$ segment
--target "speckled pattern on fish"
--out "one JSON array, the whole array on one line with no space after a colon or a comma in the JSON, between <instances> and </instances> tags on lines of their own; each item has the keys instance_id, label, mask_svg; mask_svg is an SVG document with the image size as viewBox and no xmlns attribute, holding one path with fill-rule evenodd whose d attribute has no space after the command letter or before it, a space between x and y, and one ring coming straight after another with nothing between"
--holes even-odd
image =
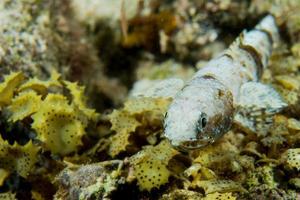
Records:
<instances>
[{"instance_id":1,"label":"speckled pattern on fish","mask_svg":"<svg viewBox=\"0 0 300 200\"><path fill-rule=\"evenodd\" d=\"M268 86L263 87L263 84L257 83L260 79L263 70L267 65L273 46L279 39L278 30L273 16L268 15L252 30L248 32L244 31L229 47L229 48L213 59L205 66L197 72L189 82L178 92L169 108L165 118L164 125L165 136L171 141L174 146L184 149L189 149L198 148L214 142L229 130L234 120L235 113L239 113L240 105L244 102L240 102L240 93L247 94L247 90L241 93L241 88L249 89L249 87L241 87L250 83L255 83L254 89L262 91L257 93L253 92L248 93L250 100L254 95L253 99L260 99L254 96L260 95L264 98L270 99L269 94L275 99L274 110L272 105L265 104L258 109L269 111L263 107L268 105L273 114L281 110L286 105L272 88ZM255 122L249 122L247 116L243 116L235 119L240 119L242 125L256 126Z\"/></svg>"}]
</instances>

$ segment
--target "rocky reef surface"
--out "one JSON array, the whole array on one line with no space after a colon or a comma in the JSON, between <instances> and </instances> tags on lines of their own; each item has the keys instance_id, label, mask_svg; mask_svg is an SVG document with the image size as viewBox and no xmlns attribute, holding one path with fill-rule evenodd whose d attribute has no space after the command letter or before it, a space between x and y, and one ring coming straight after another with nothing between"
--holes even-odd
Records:
<instances>
[{"instance_id":1,"label":"rocky reef surface","mask_svg":"<svg viewBox=\"0 0 300 200\"><path fill-rule=\"evenodd\" d=\"M300 193L300 57L300 4L298 0L259 1L215 0L202 1L174 0L169 1L147 0L64 0L60 1L34 0L1 0L0 6L0 199L66 200L71 199L148 199L207 199L300 199ZM245 29L251 29L265 14L272 14L276 19L280 32L281 39L274 49L267 68L263 73L262 82L273 86L288 104L287 108L273 117L274 124L264 134L248 131L236 125L218 141L205 148L184 152L173 148L163 134L163 119L172 98L148 96L132 98L136 94L167 78L179 78L185 81L206 63L224 49Z\"/></svg>"}]
</instances>

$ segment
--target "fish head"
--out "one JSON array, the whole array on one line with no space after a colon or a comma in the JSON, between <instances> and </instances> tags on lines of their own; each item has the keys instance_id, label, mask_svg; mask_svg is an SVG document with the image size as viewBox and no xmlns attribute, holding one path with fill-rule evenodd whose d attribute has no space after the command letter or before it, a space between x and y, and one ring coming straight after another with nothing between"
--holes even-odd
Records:
<instances>
[{"instance_id":1,"label":"fish head","mask_svg":"<svg viewBox=\"0 0 300 200\"><path fill-rule=\"evenodd\" d=\"M203 147L209 144L214 142L214 138L211 132L207 132L207 127L210 123L210 119L205 112L196 111L195 106L192 106L193 102L186 101L188 102L182 102L180 107L179 105L175 111L172 106L168 111L165 116L164 127L164 132L165 136L169 139L174 147L181 149L194 149Z\"/></svg>"},{"instance_id":2,"label":"fish head","mask_svg":"<svg viewBox=\"0 0 300 200\"><path fill-rule=\"evenodd\" d=\"M192 85L187 87L176 96L170 106L165 116L164 125L164 134L167 139L169 139L173 146L176 148L184 150L201 148L214 142L230 129L232 123L234 110L232 103L232 96L223 85L217 84L209 80L204 79L201 84L196 86ZM223 94L220 95L220 90Z\"/></svg>"}]
</instances>

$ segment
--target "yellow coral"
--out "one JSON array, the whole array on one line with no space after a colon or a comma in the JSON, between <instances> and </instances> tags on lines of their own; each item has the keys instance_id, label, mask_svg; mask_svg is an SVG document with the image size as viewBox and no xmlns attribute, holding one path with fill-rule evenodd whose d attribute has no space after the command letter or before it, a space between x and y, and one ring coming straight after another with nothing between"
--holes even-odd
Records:
<instances>
[{"instance_id":1,"label":"yellow coral","mask_svg":"<svg viewBox=\"0 0 300 200\"><path fill-rule=\"evenodd\" d=\"M125 111L114 110L110 115L109 117L112 125L111 130L115 131L117 133L109 140L111 140L111 144L108 152L110 156L114 157L120 153L126 150L127 145L129 145L129 138L131 133L135 131L137 127L141 125L135 118Z\"/></svg>"},{"instance_id":2,"label":"yellow coral","mask_svg":"<svg viewBox=\"0 0 300 200\"><path fill-rule=\"evenodd\" d=\"M205 200L234 200L237 198L233 196L232 193L224 193L214 192L216 193L209 194L204 198L202 199Z\"/></svg>"},{"instance_id":3,"label":"yellow coral","mask_svg":"<svg viewBox=\"0 0 300 200\"><path fill-rule=\"evenodd\" d=\"M108 154L112 157L114 157L118 155L122 152L126 150L126 148L130 143L129 139L130 135L130 132L120 132L110 138L111 143L110 144L108 151Z\"/></svg>"},{"instance_id":4,"label":"yellow coral","mask_svg":"<svg viewBox=\"0 0 300 200\"><path fill-rule=\"evenodd\" d=\"M40 94L44 95L47 94L49 88L52 87L60 87L62 86L60 82L59 83L60 74L58 73L54 70L55 71L52 71L50 78L47 80L41 80L35 77L30 79L26 82L20 86L19 91L29 90L33 90Z\"/></svg>"},{"instance_id":5,"label":"yellow coral","mask_svg":"<svg viewBox=\"0 0 300 200\"><path fill-rule=\"evenodd\" d=\"M287 152L287 163L290 167L295 168L298 170L300 170L300 148L296 148L294 149L288 149Z\"/></svg>"},{"instance_id":6,"label":"yellow coral","mask_svg":"<svg viewBox=\"0 0 300 200\"><path fill-rule=\"evenodd\" d=\"M171 101L171 99L162 98L140 97L141 98L137 98L129 99L129 100L125 102L123 110L127 112L132 116L134 116L138 118L141 123L144 127L149 126L153 128L158 127L162 127L162 122L165 114L167 110L168 106ZM146 133L148 132L143 132Z\"/></svg>"},{"instance_id":7,"label":"yellow coral","mask_svg":"<svg viewBox=\"0 0 300 200\"><path fill-rule=\"evenodd\" d=\"M253 187L258 186L263 184L268 186L270 188L274 188L278 186L278 184L275 179L275 175L273 170L273 166L269 165L265 165L263 166L257 167L256 169L248 173L246 183L249 187Z\"/></svg>"},{"instance_id":8,"label":"yellow coral","mask_svg":"<svg viewBox=\"0 0 300 200\"><path fill-rule=\"evenodd\" d=\"M161 98L141 97L139 98L134 98L127 101L124 105L124 110L131 114L132 115L144 114L148 112L151 116L150 115L150 120L152 121L156 119L160 121L162 121L164 115L167 110L169 103L170 105L171 99Z\"/></svg>"},{"instance_id":9,"label":"yellow coral","mask_svg":"<svg viewBox=\"0 0 300 200\"><path fill-rule=\"evenodd\" d=\"M27 145L21 146L15 143L14 145L10 145L0 137L0 163L3 168L10 171L15 171L19 174L24 177L27 177L34 165L37 161L37 154L39 150L39 148L34 145L31 141L26 144Z\"/></svg>"},{"instance_id":10,"label":"yellow coral","mask_svg":"<svg viewBox=\"0 0 300 200\"><path fill-rule=\"evenodd\" d=\"M21 120L25 118L38 111L40 107L41 101L42 103L41 96L37 95L36 92L32 91L27 91L21 93L17 96L13 98L11 105L8 107L9 109L12 114L10 117L10 121L11 120L14 122L18 121L16 120Z\"/></svg>"},{"instance_id":11,"label":"yellow coral","mask_svg":"<svg viewBox=\"0 0 300 200\"><path fill-rule=\"evenodd\" d=\"M10 174L9 171L2 168L0 168L0 188L2 186L5 180L9 175Z\"/></svg>"},{"instance_id":12,"label":"yellow coral","mask_svg":"<svg viewBox=\"0 0 300 200\"><path fill-rule=\"evenodd\" d=\"M118 132L116 133L124 132L129 133L135 131L136 129L140 124L136 119L127 112L122 110L121 111L115 110L109 116L111 124L112 124L111 130Z\"/></svg>"},{"instance_id":13,"label":"yellow coral","mask_svg":"<svg viewBox=\"0 0 300 200\"><path fill-rule=\"evenodd\" d=\"M67 100L64 96L57 94L48 94L45 100L42 102L40 110L32 116L33 121L32 127L38 133L38 137L52 153L64 155L77 151L78 147L82 144L81 138L85 133L84 126L82 122L78 119L77 113L75 112L73 107L69 105Z\"/></svg>"},{"instance_id":14,"label":"yellow coral","mask_svg":"<svg viewBox=\"0 0 300 200\"><path fill-rule=\"evenodd\" d=\"M31 191L32 199L35 200L45 200L45 199L39 192L35 191Z\"/></svg>"},{"instance_id":15,"label":"yellow coral","mask_svg":"<svg viewBox=\"0 0 300 200\"><path fill-rule=\"evenodd\" d=\"M292 52L295 57L300 57L300 43L297 43L293 45L291 49Z\"/></svg>"},{"instance_id":16,"label":"yellow coral","mask_svg":"<svg viewBox=\"0 0 300 200\"><path fill-rule=\"evenodd\" d=\"M287 127L292 130L296 131L300 131L300 121L293 118L289 118L288 121Z\"/></svg>"},{"instance_id":17,"label":"yellow coral","mask_svg":"<svg viewBox=\"0 0 300 200\"><path fill-rule=\"evenodd\" d=\"M187 187L188 187L195 182L197 182L201 180L214 179L218 178L217 177L217 176L213 171L208 168L201 166L202 165L198 163L194 163L194 164L184 171L184 175L188 178L191 179L191 178L193 179L192 182L188 182L186 183Z\"/></svg>"},{"instance_id":18,"label":"yellow coral","mask_svg":"<svg viewBox=\"0 0 300 200\"><path fill-rule=\"evenodd\" d=\"M176 189L163 195L159 200L171 200L169 199L176 200L201 200L202 194L194 191L192 191L185 189Z\"/></svg>"},{"instance_id":19,"label":"yellow coral","mask_svg":"<svg viewBox=\"0 0 300 200\"><path fill-rule=\"evenodd\" d=\"M86 100L84 94L84 88L85 90L84 86L80 86L75 82L64 81L64 85L65 84L67 88L70 92L72 96L72 101L80 107L84 107L86 102Z\"/></svg>"},{"instance_id":20,"label":"yellow coral","mask_svg":"<svg viewBox=\"0 0 300 200\"><path fill-rule=\"evenodd\" d=\"M209 167L211 166L213 162L219 162L224 160L224 158L229 157L233 154L233 155L238 154L238 152L237 147L231 144L230 142L224 141L224 142L216 144L209 146L206 148L199 150L198 155L198 157L193 161L196 163L200 163L202 166ZM221 164L222 165L224 165L223 161ZM230 161L229 159L228 162Z\"/></svg>"},{"instance_id":21,"label":"yellow coral","mask_svg":"<svg viewBox=\"0 0 300 200\"><path fill-rule=\"evenodd\" d=\"M72 103L76 106L77 106L80 111L84 113L88 118L88 119L95 120L97 119L98 115L95 111L96 110L87 108L85 94L84 96L84 91L85 87L84 86L80 86L76 83L74 82L64 81L64 83L69 91L70 91L72 98Z\"/></svg>"},{"instance_id":22,"label":"yellow coral","mask_svg":"<svg viewBox=\"0 0 300 200\"><path fill-rule=\"evenodd\" d=\"M300 88L300 84L299 80L296 80L298 79L289 75L279 75L275 77L275 80L285 88L291 90L298 90Z\"/></svg>"},{"instance_id":23,"label":"yellow coral","mask_svg":"<svg viewBox=\"0 0 300 200\"><path fill-rule=\"evenodd\" d=\"M199 187L204 189L206 195L207 194L218 192L222 192L222 193L226 192L245 191L245 190L239 183L229 180L221 180L217 179L219 180L205 180L196 182L192 187Z\"/></svg>"},{"instance_id":24,"label":"yellow coral","mask_svg":"<svg viewBox=\"0 0 300 200\"><path fill-rule=\"evenodd\" d=\"M137 179L139 186L141 190L146 190L150 191L153 188L158 188L162 185L168 182L168 179L171 173L167 168L167 166L171 158L172 158L179 153L172 148L170 144L166 141L162 141L159 145L155 146L148 147L141 151L137 154L132 157L131 158L130 162L134 170L134 174Z\"/></svg>"},{"instance_id":25,"label":"yellow coral","mask_svg":"<svg viewBox=\"0 0 300 200\"><path fill-rule=\"evenodd\" d=\"M170 99L142 97L138 98L130 99L125 102L123 109L119 110L115 110L110 114L109 118L112 125L111 130L115 131L117 134L111 137L111 143L109 151L109 155L113 157L117 155L121 152L125 150L128 145L130 144L129 139L131 134L135 132L138 126L145 127L149 125L149 123L151 127L161 127L162 123L163 117L170 102ZM143 131L143 133L148 133L147 131Z\"/></svg>"},{"instance_id":26,"label":"yellow coral","mask_svg":"<svg viewBox=\"0 0 300 200\"><path fill-rule=\"evenodd\" d=\"M287 89L280 85L274 85L276 89L280 94L283 98L286 103L290 106L293 105L297 105L297 104L299 100L298 92L299 93L297 90L291 90Z\"/></svg>"},{"instance_id":27,"label":"yellow coral","mask_svg":"<svg viewBox=\"0 0 300 200\"><path fill-rule=\"evenodd\" d=\"M0 193L0 199L3 200L16 200L17 199L15 194L10 192L5 192L7 193Z\"/></svg>"},{"instance_id":28,"label":"yellow coral","mask_svg":"<svg viewBox=\"0 0 300 200\"><path fill-rule=\"evenodd\" d=\"M14 92L16 89L22 82L24 78L24 76L22 72L14 72L4 77L4 82L0 84L0 106L3 106L8 105L13 97Z\"/></svg>"},{"instance_id":29,"label":"yellow coral","mask_svg":"<svg viewBox=\"0 0 300 200\"><path fill-rule=\"evenodd\" d=\"M204 166L208 167L211 162L213 155L214 157L215 152L213 147L212 146L208 146L208 147L200 151L199 152L198 156L194 161L195 163L199 163L203 166Z\"/></svg>"}]
</instances>

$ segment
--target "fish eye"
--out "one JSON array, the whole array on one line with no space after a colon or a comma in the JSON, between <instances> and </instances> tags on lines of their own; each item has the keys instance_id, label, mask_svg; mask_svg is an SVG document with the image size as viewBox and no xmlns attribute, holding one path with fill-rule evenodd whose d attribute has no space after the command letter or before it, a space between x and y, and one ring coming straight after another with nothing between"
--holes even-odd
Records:
<instances>
[{"instance_id":1,"label":"fish eye","mask_svg":"<svg viewBox=\"0 0 300 200\"><path fill-rule=\"evenodd\" d=\"M207 124L207 115L205 113L201 113L201 114L197 123L196 130L198 133L203 131L203 128L205 128Z\"/></svg>"},{"instance_id":2,"label":"fish eye","mask_svg":"<svg viewBox=\"0 0 300 200\"><path fill-rule=\"evenodd\" d=\"M206 117L203 117L201 120L202 129L203 127L204 129L207 123L207 121Z\"/></svg>"}]
</instances>

